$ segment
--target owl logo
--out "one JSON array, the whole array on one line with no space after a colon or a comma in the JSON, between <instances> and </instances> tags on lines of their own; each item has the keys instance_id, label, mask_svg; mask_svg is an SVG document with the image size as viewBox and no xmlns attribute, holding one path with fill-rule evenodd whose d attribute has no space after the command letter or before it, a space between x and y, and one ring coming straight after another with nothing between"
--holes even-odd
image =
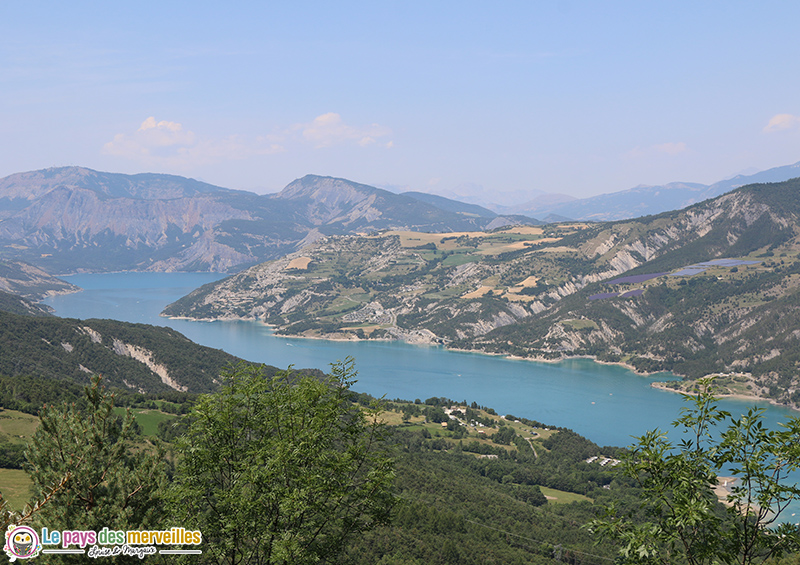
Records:
<instances>
[{"instance_id":1,"label":"owl logo","mask_svg":"<svg viewBox=\"0 0 800 565\"><path fill-rule=\"evenodd\" d=\"M35 530L26 526L18 526L10 525L6 533L6 544L3 548L12 563L17 559L31 559L38 556L42 548L39 538Z\"/></svg>"}]
</instances>

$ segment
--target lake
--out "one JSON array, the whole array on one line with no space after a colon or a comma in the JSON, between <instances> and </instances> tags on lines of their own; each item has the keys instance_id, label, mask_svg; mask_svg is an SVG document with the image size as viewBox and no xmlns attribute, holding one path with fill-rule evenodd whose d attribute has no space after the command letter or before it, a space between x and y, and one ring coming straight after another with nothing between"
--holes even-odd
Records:
<instances>
[{"instance_id":1,"label":"lake","mask_svg":"<svg viewBox=\"0 0 800 565\"><path fill-rule=\"evenodd\" d=\"M673 378L669 373L646 378L621 367L601 364L583 358L554 363L542 363L469 353L449 351L440 346L417 346L398 342L334 341L278 337L265 325L254 322L201 322L163 318L158 315L165 306L203 284L217 280L225 275L206 273L111 273L70 275L62 278L83 288L82 292L50 298L45 301L62 317L81 318L106 318L172 327L197 343L221 349L250 361L261 362L284 368L292 365L298 368L314 367L326 370L332 362L353 356L359 375L354 390L389 399L399 398L411 400L442 396L459 401L465 400L494 408L499 413L526 417L552 425L568 427L602 445L630 445L633 437L653 428L668 429L684 404L680 395L651 388L651 381ZM791 416L793 412L761 402L768 423L773 426ZM721 406L737 415L754 402L724 400Z\"/></svg>"}]
</instances>

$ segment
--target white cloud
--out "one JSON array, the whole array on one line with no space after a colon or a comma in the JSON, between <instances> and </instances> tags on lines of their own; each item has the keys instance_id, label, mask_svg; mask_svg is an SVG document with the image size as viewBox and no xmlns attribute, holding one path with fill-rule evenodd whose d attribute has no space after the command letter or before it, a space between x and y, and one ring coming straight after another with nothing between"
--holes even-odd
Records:
<instances>
[{"instance_id":1,"label":"white cloud","mask_svg":"<svg viewBox=\"0 0 800 565\"><path fill-rule=\"evenodd\" d=\"M391 130L378 124L372 124L367 126L357 127L346 124L338 113L331 112L318 116L310 123L294 125L292 129L301 131L303 139L317 148L321 148L348 143L355 143L363 147L375 144L378 138L387 136L391 134ZM391 147L391 141L386 144L387 149Z\"/></svg>"},{"instance_id":2,"label":"white cloud","mask_svg":"<svg viewBox=\"0 0 800 565\"><path fill-rule=\"evenodd\" d=\"M138 131L145 131L153 129L159 129L168 130L174 132L178 132L182 130L182 125L178 123L174 122L170 122L164 121L156 122L155 117L149 117L143 122Z\"/></svg>"},{"instance_id":3,"label":"white cloud","mask_svg":"<svg viewBox=\"0 0 800 565\"><path fill-rule=\"evenodd\" d=\"M263 155L281 152L283 148L274 137L266 136L249 139L234 135L222 138L215 138L200 136L191 131L185 130L180 123L168 121L158 121L153 117L148 117L135 132L129 134L121 133L114 136L113 140L103 145L103 153L133 160L149 166L153 165L184 168L221 161L237 160L256 155Z\"/></svg>"},{"instance_id":4,"label":"white cloud","mask_svg":"<svg viewBox=\"0 0 800 565\"><path fill-rule=\"evenodd\" d=\"M392 133L388 128L375 124L359 127L346 124L339 114L331 112L319 116L309 123L299 123L272 134L253 137L234 135L223 137L200 135L183 127L181 123L149 117L143 121L137 130L129 133L119 133L103 146L103 153L136 161L145 166L154 166L188 170L197 166L227 161L239 160L259 155L266 155L284 152L287 145L296 149L300 146L309 144L316 149L340 145L351 145L365 147L376 145L389 149L393 148L393 141L384 139Z\"/></svg>"},{"instance_id":5,"label":"white cloud","mask_svg":"<svg viewBox=\"0 0 800 565\"><path fill-rule=\"evenodd\" d=\"M766 133L769 133L786 130L800 129L800 117L789 114L777 114L770 119L768 124L761 130Z\"/></svg>"}]
</instances>

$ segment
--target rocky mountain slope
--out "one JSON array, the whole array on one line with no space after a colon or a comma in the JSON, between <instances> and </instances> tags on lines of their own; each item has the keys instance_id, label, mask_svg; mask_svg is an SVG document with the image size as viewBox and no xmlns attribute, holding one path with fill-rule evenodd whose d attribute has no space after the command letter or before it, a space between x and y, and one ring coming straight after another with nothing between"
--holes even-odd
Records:
<instances>
[{"instance_id":1,"label":"rocky mountain slope","mask_svg":"<svg viewBox=\"0 0 800 565\"><path fill-rule=\"evenodd\" d=\"M217 283L204 286L166 309L166 315L207 319L222 318L261 319L290 333L349 335L392 336L412 341L442 341L484 333L493 327L525 317L531 313L522 294L518 303L481 299L486 292L481 284L500 273L503 255L533 246L544 248L564 234L575 233L575 227L558 227L546 232L542 227L517 227L488 232L451 232L443 234L391 231L372 236L349 236L327 237L283 258L252 267ZM431 320L409 320L423 304L435 319L441 314L446 318L446 327L439 327ZM489 311L477 314L482 303L497 316L495 322L477 321L482 331L473 323ZM550 263L552 277L563 279L568 273L556 263ZM468 315L462 326L451 318L459 319L456 312ZM447 304L447 314L437 308ZM441 300L432 302L433 295Z\"/></svg>"},{"instance_id":2,"label":"rocky mountain slope","mask_svg":"<svg viewBox=\"0 0 800 565\"><path fill-rule=\"evenodd\" d=\"M799 221L800 217L800 179L782 183L749 186L676 214L666 214L645 222L612 224L608 227L634 226L648 228L627 245L631 258L651 256L621 278L587 288L558 302L539 318L531 317L512 328L503 328L460 345L491 351L511 352L523 356L593 355L604 360L628 363L643 371L670 370L693 379L708 374L723 374L721 381L730 392L763 396L800 407L800 381L795 368L800 361L800 307ZM699 226L695 237L686 237L688 226Z\"/></svg>"},{"instance_id":3,"label":"rocky mountain slope","mask_svg":"<svg viewBox=\"0 0 800 565\"><path fill-rule=\"evenodd\" d=\"M285 333L334 337L398 338L540 359L585 355L630 364L645 371L670 370L693 377L714 372L738 374L746 391L786 402L800 401L794 368L800 361L800 342L796 333L800 323L800 226L800 179L781 183L743 187L721 197L674 212L623 222L548 226L445 234L390 232L374 236L328 237L277 261L262 264L198 290L166 309L165 314L201 318L233 317L264 320Z\"/></svg>"},{"instance_id":4,"label":"rocky mountain slope","mask_svg":"<svg viewBox=\"0 0 800 565\"><path fill-rule=\"evenodd\" d=\"M49 296L74 292L80 290L78 287L48 274L41 269L20 261L0 261L0 291L18 295L27 299L37 301Z\"/></svg>"},{"instance_id":5,"label":"rocky mountain slope","mask_svg":"<svg viewBox=\"0 0 800 565\"><path fill-rule=\"evenodd\" d=\"M175 270L222 271L280 256L322 236L392 228L438 231L481 228L490 225L536 221L529 218L499 219L495 213L488 217L441 208L432 203L341 179L309 175L292 183L277 195L262 195L227 189L176 176L152 174L128 175L99 172L77 167L65 167L12 175L0 180L0 258L25 260L52 272L128 270L171 271Z\"/></svg>"}]
</instances>

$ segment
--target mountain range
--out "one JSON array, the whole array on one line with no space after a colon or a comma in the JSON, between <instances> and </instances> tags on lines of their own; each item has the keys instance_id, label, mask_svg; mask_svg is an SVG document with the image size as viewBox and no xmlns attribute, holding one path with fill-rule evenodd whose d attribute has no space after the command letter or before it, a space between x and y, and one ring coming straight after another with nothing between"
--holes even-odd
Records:
<instances>
[{"instance_id":1,"label":"mountain range","mask_svg":"<svg viewBox=\"0 0 800 565\"><path fill-rule=\"evenodd\" d=\"M203 319L234 318L262 320L277 327L278 333L343 339L392 338L415 342L440 343L456 348L550 360L582 355L629 365L646 372L669 370L692 379L712 373L723 374L737 393L755 395L800 406L800 380L796 372L800 354L800 178L780 183L750 185L677 211L617 222L559 224L510 228L486 232L428 234L396 231L372 235L334 236L319 240L288 256L256 266L199 289L165 309L165 314Z\"/></svg>"},{"instance_id":2,"label":"mountain range","mask_svg":"<svg viewBox=\"0 0 800 565\"><path fill-rule=\"evenodd\" d=\"M778 182L800 177L800 162L794 164L774 168L748 175L740 175L708 185L688 182L677 182L656 186L638 186L631 189L580 199L575 199L565 195L541 193L531 200L520 204L510 205L488 205L496 213L532 215L538 217L557 216L564 219L598 221L609 221L635 218L684 208L696 203L719 196L736 188L750 184Z\"/></svg>"},{"instance_id":3,"label":"mountain range","mask_svg":"<svg viewBox=\"0 0 800 565\"><path fill-rule=\"evenodd\" d=\"M474 230L512 223L539 223L530 217L502 217L492 212L475 213L471 207L442 199L432 202L336 178L309 175L290 183L280 194L262 195L223 188L177 176L157 174L126 175L100 172L78 167L63 167L12 175L0 180L0 258L25 260L52 272L135 270L166 271L223 271L277 257L326 235L375 231L383 229L414 229L428 231Z\"/></svg>"},{"instance_id":4,"label":"mountain range","mask_svg":"<svg viewBox=\"0 0 800 565\"><path fill-rule=\"evenodd\" d=\"M387 229L438 232L490 230L510 225L531 225L575 219L601 221L637 217L679 208L714 197L743 184L784 180L800 174L800 163L707 185L680 182L656 187L644 187L578 200L566 196L540 193L534 200L514 206L490 208L421 192L396 193L343 179L311 175L293 181L277 194L262 195L220 187L179 176L149 173L132 175L100 172L80 167L61 167L11 175L0 180L0 259L26 261L51 273L127 270L173 271L231 271L284 255L325 236L374 232Z\"/></svg>"}]
</instances>

